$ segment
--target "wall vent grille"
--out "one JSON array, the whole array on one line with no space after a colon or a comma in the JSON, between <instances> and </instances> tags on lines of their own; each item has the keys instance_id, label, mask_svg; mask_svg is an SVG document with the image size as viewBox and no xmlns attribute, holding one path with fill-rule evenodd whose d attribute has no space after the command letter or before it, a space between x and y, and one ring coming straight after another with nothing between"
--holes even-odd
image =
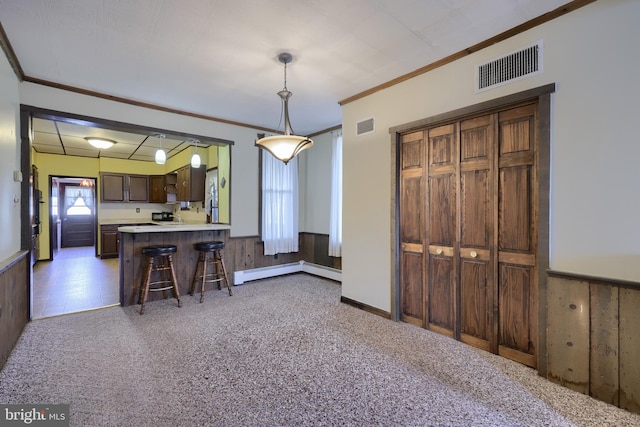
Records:
<instances>
[{"instance_id":1,"label":"wall vent grille","mask_svg":"<svg viewBox=\"0 0 640 427\"><path fill-rule=\"evenodd\" d=\"M486 90L539 74L543 72L543 45L542 40L521 50L511 53L499 58L476 66L476 92L480 92Z\"/></svg>"},{"instance_id":2,"label":"wall vent grille","mask_svg":"<svg viewBox=\"0 0 640 427\"><path fill-rule=\"evenodd\" d=\"M361 135L374 132L375 128L375 125L374 118L368 118L357 122L356 127L356 135Z\"/></svg>"}]
</instances>

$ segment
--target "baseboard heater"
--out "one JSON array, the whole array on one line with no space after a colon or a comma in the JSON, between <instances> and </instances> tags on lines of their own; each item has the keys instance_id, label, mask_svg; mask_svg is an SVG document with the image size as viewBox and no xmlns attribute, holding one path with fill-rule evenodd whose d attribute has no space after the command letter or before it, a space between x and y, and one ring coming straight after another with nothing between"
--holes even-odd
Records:
<instances>
[{"instance_id":1,"label":"baseboard heater","mask_svg":"<svg viewBox=\"0 0 640 427\"><path fill-rule=\"evenodd\" d=\"M234 285L240 285L246 282L288 274L302 272L341 282L341 271L337 269L332 268L303 261L298 261L300 262L259 268L234 272Z\"/></svg>"}]
</instances>

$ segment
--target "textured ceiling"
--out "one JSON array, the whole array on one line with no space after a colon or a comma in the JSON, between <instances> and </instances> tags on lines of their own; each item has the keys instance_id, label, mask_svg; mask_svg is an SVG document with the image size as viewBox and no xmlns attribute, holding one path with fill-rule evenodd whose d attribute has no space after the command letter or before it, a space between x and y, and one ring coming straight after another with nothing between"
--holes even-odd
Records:
<instances>
[{"instance_id":1,"label":"textured ceiling","mask_svg":"<svg viewBox=\"0 0 640 427\"><path fill-rule=\"evenodd\" d=\"M290 101L291 122L295 133L310 134L341 124L340 101L416 70L569 3L565 0L164 0L0 0L0 20L25 76L90 91L269 129L282 129L280 99L276 94L283 86L283 65L276 60L279 52L288 51L295 56L287 71L287 86L294 94Z\"/></svg>"}]
</instances>

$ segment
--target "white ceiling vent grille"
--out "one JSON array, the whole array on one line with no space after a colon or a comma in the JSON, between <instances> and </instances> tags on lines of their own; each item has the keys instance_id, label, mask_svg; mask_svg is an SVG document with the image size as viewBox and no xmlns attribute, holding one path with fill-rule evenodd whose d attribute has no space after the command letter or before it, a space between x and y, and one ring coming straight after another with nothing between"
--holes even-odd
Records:
<instances>
[{"instance_id":1,"label":"white ceiling vent grille","mask_svg":"<svg viewBox=\"0 0 640 427\"><path fill-rule=\"evenodd\" d=\"M476 92L480 92L486 90L539 74L543 72L543 45L542 41L538 41L537 43L489 62L482 64L476 66Z\"/></svg>"},{"instance_id":2,"label":"white ceiling vent grille","mask_svg":"<svg viewBox=\"0 0 640 427\"><path fill-rule=\"evenodd\" d=\"M361 135L374 132L375 128L374 118L372 117L373 118L368 118L357 122L356 127L356 135Z\"/></svg>"}]
</instances>

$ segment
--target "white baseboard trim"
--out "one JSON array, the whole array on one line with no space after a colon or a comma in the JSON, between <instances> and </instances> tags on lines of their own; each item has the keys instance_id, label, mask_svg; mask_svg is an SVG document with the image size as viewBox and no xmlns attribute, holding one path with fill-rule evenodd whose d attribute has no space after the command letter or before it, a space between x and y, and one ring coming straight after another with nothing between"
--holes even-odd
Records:
<instances>
[{"instance_id":1,"label":"white baseboard trim","mask_svg":"<svg viewBox=\"0 0 640 427\"><path fill-rule=\"evenodd\" d=\"M234 272L234 285L241 285L248 281L256 280L293 273L302 272L341 282L341 271L336 269L302 261L299 262L239 271Z\"/></svg>"}]
</instances>

